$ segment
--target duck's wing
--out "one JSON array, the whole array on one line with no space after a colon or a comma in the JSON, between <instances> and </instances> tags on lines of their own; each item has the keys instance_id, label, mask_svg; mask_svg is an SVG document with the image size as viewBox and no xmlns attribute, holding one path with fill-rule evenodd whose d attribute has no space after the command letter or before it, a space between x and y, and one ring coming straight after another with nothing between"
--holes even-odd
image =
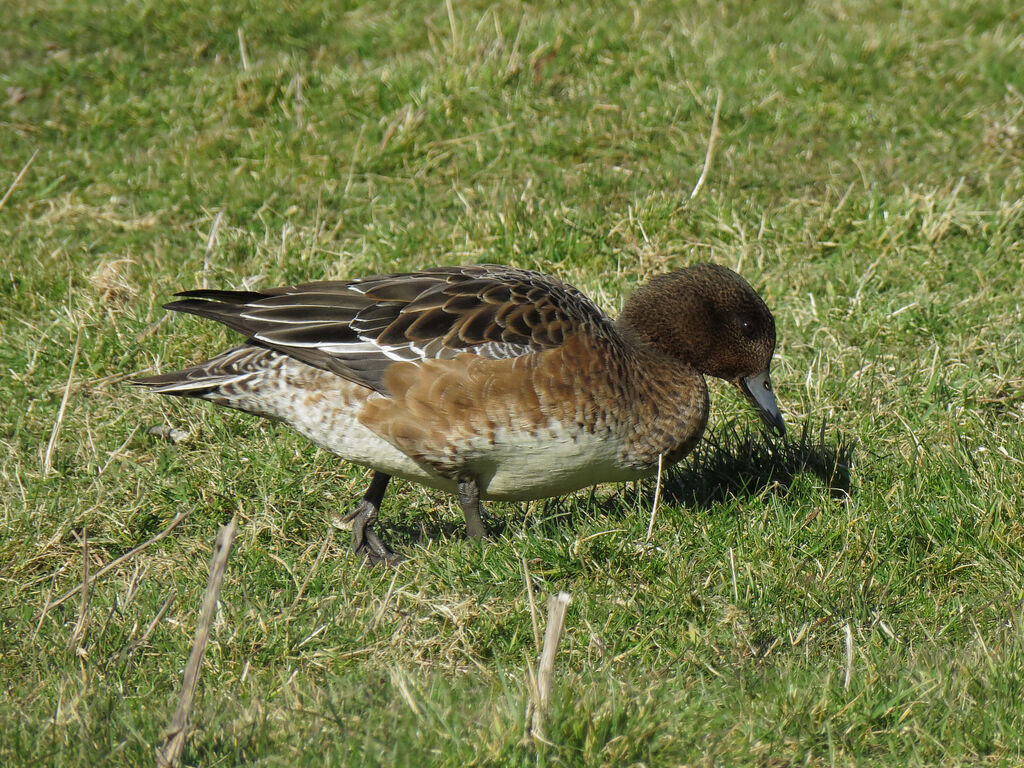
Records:
<instances>
[{"instance_id":1,"label":"duck's wing","mask_svg":"<svg viewBox=\"0 0 1024 768\"><path fill-rule=\"evenodd\" d=\"M416 273L379 275L348 281L319 282L259 291L192 290L176 294L186 298L167 304L166 308L216 320L246 335L250 343L270 348L383 393L384 370L395 362L450 358L466 352L493 359L513 358L557 347L569 336L581 332L605 336L616 334L612 323L583 293L555 278L535 272L494 265L439 268Z\"/></svg>"}]
</instances>

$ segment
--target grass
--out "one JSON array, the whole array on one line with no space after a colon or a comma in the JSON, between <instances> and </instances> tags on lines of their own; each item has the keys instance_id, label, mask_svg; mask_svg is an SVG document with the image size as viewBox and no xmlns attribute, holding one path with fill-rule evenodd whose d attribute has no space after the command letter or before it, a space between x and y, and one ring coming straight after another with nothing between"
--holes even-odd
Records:
<instances>
[{"instance_id":1,"label":"grass","mask_svg":"<svg viewBox=\"0 0 1024 768\"><path fill-rule=\"evenodd\" d=\"M190 765L1017 765L1024 757L1024 374L1024 129L1023 14L1012 2L572 4L550 9L513 3L161 3L27 0L6 10L0 47L0 193L33 161L0 210L0 403L0 677L0 765L135 765L152 761L176 702L218 526L235 514L240 526L205 659L185 762ZM651 547L643 547L654 485L610 487L534 504L489 506L497 537L482 546L464 540L452 499L400 482L385 500L384 524L411 559L396 573L361 568L331 524L363 491L365 473L318 451L284 428L204 405L159 399L127 388L130 375L194 362L229 344L229 331L159 309L181 287L264 285L485 259L553 272L580 286L611 312L648 275L707 258L740 269L773 307L780 337L773 379L792 431L786 442L768 440L741 399L715 384L710 439L665 482ZM537 654L523 564L538 600L561 589L574 595L556 668L547 744L523 744L527 662ZM189 519L98 581L84 609L78 596L42 616L44 605L82 582L84 552L92 572L160 532L182 510ZM687 200L702 170L717 93L721 92L720 134L704 190ZM161 423L189 432L178 444L146 434Z\"/></svg>"}]
</instances>

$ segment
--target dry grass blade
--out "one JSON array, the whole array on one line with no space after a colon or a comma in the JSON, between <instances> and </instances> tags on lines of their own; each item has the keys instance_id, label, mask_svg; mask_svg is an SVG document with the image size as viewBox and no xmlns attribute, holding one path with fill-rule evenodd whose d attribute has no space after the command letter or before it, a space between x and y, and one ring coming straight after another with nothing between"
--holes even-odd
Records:
<instances>
[{"instance_id":1,"label":"dry grass blade","mask_svg":"<svg viewBox=\"0 0 1024 768\"><path fill-rule=\"evenodd\" d=\"M247 51L244 33L242 28L240 26L237 30L237 34L239 46L241 67L243 71L248 71L250 67Z\"/></svg>"},{"instance_id":2,"label":"dry grass blade","mask_svg":"<svg viewBox=\"0 0 1024 768\"><path fill-rule=\"evenodd\" d=\"M213 221L208 237L204 254L204 258L202 272L202 286L204 289L209 287L208 282L208 275L210 267L211 258L219 229L221 225L223 217L223 211L218 211ZM239 28L240 43L242 40L242 32ZM242 48L244 59L244 42Z\"/></svg>"},{"instance_id":3,"label":"dry grass blade","mask_svg":"<svg viewBox=\"0 0 1024 768\"><path fill-rule=\"evenodd\" d=\"M722 100L722 91L719 87L707 148L705 159L701 173L690 195L689 200L693 200L700 192L705 182L709 172L712 160L715 143L719 132L718 128L720 111Z\"/></svg>"},{"instance_id":4,"label":"dry grass blade","mask_svg":"<svg viewBox=\"0 0 1024 768\"><path fill-rule=\"evenodd\" d=\"M548 616L542 652L538 664L535 681L531 680L531 700L527 715L527 737L531 739L544 740L544 727L552 686L555 660L564 625L567 610L572 598L567 592L560 592L548 599Z\"/></svg>"},{"instance_id":5,"label":"dry grass blade","mask_svg":"<svg viewBox=\"0 0 1024 768\"><path fill-rule=\"evenodd\" d=\"M138 648L145 644L162 617L176 598L177 592L173 590L161 605L153 618L146 627L141 636L127 644L119 653L116 658L118 662L124 661L129 656Z\"/></svg>"},{"instance_id":6,"label":"dry grass blade","mask_svg":"<svg viewBox=\"0 0 1024 768\"><path fill-rule=\"evenodd\" d=\"M198 682L200 668L215 610L237 524L233 517L218 533L211 558L209 579L206 591L191 653L183 675L183 683L178 705L169 727L163 751L157 755L157 763L161 768L178 765L188 731L188 723Z\"/></svg>"},{"instance_id":7,"label":"dry grass blade","mask_svg":"<svg viewBox=\"0 0 1024 768\"><path fill-rule=\"evenodd\" d=\"M39 152L38 148L31 156L19 172L0 201L0 210L2 210L8 200L31 166Z\"/></svg>"},{"instance_id":8,"label":"dry grass blade","mask_svg":"<svg viewBox=\"0 0 1024 768\"><path fill-rule=\"evenodd\" d=\"M77 653L82 639L84 635L88 612L89 594L89 556L87 531L83 528L82 540L83 575L81 587L77 590L81 595L81 602L79 616L68 642L68 648L73 653Z\"/></svg>"},{"instance_id":9,"label":"dry grass blade","mask_svg":"<svg viewBox=\"0 0 1024 768\"><path fill-rule=\"evenodd\" d=\"M191 514L191 510L178 514L165 529L150 539L112 561L95 573L90 579L90 585L121 563L137 554L150 545L164 538L179 524ZM63 595L56 600L47 604L42 613L40 620L52 609L60 605L80 591L80 587L76 587Z\"/></svg>"},{"instance_id":10,"label":"dry grass blade","mask_svg":"<svg viewBox=\"0 0 1024 768\"><path fill-rule=\"evenodd\" d=\"M852 629L849 623L844 624L844 634L846 662L844 672L843 687L844 691L849 689L853 672L853 642Z\"/></svg>"},{"instance_id":11,"label":"dry grass blade","mask_svg":"<svg viewBox=\"0 0 1024 768\"><path fill-rule=\"evenodd\" d=\"M301 599L310 580L322 562L329 546L333 540L333 529L328 528L327 533L322 543L319 551L312 565L301 583L294 599L284 615L289 619Z\"/></svg>"},{"instance_id":12,"label":"dry grass blade","mask_svg":"<svg viewBox=\"0 0 1024 768\"><path fill-rule=\"evenodd\" d=\"M53 454L58 434L64 418L79 354L82 334L80 326L76 338L66 384L63 393L58 412L44 456L43 463L43 476L51 474L53 470L52 463Z\"/></svg>"},{"instance_id":13,"label":"dry grass blade","mask_svg":"<svg viewBox=\"0 0 1024 768\"><path fill-rule=\"evenodd\" d=\"M661 493L662 484L663 462L663 455L659 454L658 459L656 483L654 495L648 527L645 539L645 543L650 542L652 535Z\"/></svg>"},{"instance_id":14,"label":"dry grass blade","mask_svg":"<svg viewBox=\"0 0 1024 768\"><path fill-rule=\"evenodd\" d=\"M738 585L736 571L735 556L733 547L729 547L728 551L733 597L734 604L739 604Z\"/></svg>"},{"instance_id":15,"label":"dry grass blade","mask_svg":"<svg viewBox=\"0 0 1024 768\"><path fill-rule=\"evenodd\" d=\"M49 604L50 597L52 596L57 576L53 576L50 580L50 585L45 599L43 603L44 607L43 611L41 611L36 623L34 631L31 637L32 642L35 642L39 634L39 632L45 619L47 607Z\"/></svg>"},{"instance_id":16,"label":"dry grass blade","mask_svg":"<svg viewBox=\"0 0 1024 768\"><path fill-rule=\"evenodd\" d=\"M541 653L541 641L537 608L533 590L532 579L530 572L529 567L525 558L521 558L524 583L530 609L531 623L537 653Z\"/></svg>"}]
</instances>

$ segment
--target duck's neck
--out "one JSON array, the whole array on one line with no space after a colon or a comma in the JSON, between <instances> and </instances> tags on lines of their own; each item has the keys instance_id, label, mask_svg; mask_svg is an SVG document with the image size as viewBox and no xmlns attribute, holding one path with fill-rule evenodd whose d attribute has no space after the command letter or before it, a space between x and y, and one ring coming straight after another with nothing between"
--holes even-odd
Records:
<instances>
[{"instance_id":1,"label":"duck's neck","mask_svg":"<svg viewBox=\"0 0 1024 768\"><path fill-rule=\"evenodd\" d=\"M706 426L709 406L708 388L702 374L678 357L665 353L636 330L631 323L616 322L629 359L629 376L634 394L631 398L638 427L630 439L629 452L638 468L652 469L657 467L659 455L663 457L663 467L667 467L687 454L699 440Z\"/></svg>"}]
</instances>

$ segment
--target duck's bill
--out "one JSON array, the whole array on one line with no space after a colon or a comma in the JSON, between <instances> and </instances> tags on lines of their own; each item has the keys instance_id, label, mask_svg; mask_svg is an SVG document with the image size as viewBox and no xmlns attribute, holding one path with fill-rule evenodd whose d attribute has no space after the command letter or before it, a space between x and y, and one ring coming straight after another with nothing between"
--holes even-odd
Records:
<instances>
[{"instance_id":1,"label":"duck's bill","mask_svg":"<svg viewBox=\"0 0 1024 768\"><path fill-rule=\"evenodd\" d=\"M746 377L741 377L738 382L740 388L752 403L756 406L763 421L780 436L784 436L786 430L784 421L777 404L772 388L768 369L760 373Z\"/></svg>"}]
</instances>

